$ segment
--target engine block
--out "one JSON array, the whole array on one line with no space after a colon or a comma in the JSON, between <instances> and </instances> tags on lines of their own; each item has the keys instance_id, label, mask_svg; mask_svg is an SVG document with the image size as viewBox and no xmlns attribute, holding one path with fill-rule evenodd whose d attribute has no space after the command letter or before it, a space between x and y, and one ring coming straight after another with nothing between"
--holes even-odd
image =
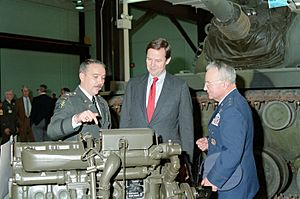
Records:
<instances>
[{"instance_id":1,"label":"engine block","mask_svg":"<svg viewBox=\"0 0 300 199\"><path fill-rule=\"evenodd\" d=\"M181 153L181 145L171 142L158 144L154 144L156 140L152 129L115 129L113 130L102 130L100 138L96 139L87 134L78 136L78 141L39 142L25 143L17 142L14 144L13 161L13 176L10 180L9 185L10 188L9 197L15 199L24 199L28 198L33 199L74 199L119 198L132 198L136 199L141 198L151 199L168 198L200 198L196 188L191 187L186 183L180 183L175 181L177 175L180 167L180 161L178 157Z\"/></svg>"}]
</instances>

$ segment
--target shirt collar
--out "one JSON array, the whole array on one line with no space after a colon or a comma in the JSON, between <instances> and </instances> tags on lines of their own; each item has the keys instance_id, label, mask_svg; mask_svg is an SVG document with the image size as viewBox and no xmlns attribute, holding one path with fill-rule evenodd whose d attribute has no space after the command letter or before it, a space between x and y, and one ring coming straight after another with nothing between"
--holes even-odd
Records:
<instances>
[{"instance_id":1,"label":"shirt collar","mask_svg":"<svg viewBox=\"0 0 300 199\"><path fill-rule=\"evenodd\" d=\"M158 77L157 75L158 79L158 82L163 82L163 80L164 80L166 75L166 71L163 71ZM153 80L154 76L153 77L150 73L148 79L148 84L150 81L150 84Z\"/></svg>"},{"instance_id":2,"label":"shirt collar","mask_svg":"<svg viewBox=\"0 0 300 199\"><path fill-rule=\"evenodd\" d=\"M92 101L92 97L94 96L92 96L84 89L79 85L80 90L87 96L90 101Z\"/></svg>"},{"instance_id":3,"label":"shirt collar","mask_svg":"<svg viewBox=\"0 0 300 199\"><path fill-rule=\"evenodd\" d=\"M233 91L237 88L234 88L229 92L219 101L218 105L220 105L225 98Z\"/></svg>"}]
</instances>

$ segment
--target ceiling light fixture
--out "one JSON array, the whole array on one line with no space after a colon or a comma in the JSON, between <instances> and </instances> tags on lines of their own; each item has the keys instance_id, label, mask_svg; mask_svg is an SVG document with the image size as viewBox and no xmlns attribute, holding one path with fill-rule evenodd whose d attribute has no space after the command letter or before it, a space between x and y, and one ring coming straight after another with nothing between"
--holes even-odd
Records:
<instances>
[{"instance_id":1,"label":"ceiling light fixture","mask_svg":"<svg viewBox=\"0 0 300 199\"><path fill-rule=\"evenodd\" d=\"M84 9L84 5L81 3L76 3L75 9L78 10L83 10Z\"/></svg>"},{"instance_id":2,"label":"ceiling light fixture","mask_svg":"<svg viewBox=\"0 0 300 199\"><path fill-rule=\"evenodd\" d=\"M84 10L84 1L82 0L72 0L72 1L75 5L75 9L80 11L83 10Z\"/></svg>"}]
</instances>

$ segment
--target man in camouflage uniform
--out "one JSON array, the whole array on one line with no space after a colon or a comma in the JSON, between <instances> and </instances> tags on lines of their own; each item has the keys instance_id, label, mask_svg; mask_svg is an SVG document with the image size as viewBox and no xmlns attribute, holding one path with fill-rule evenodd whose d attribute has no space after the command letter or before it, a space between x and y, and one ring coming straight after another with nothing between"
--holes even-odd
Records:
<instances>
[{"instance_id":1,"label":"man in camouflage uniform","mask_svg":"<svg viewBox=\"0 0 300 199\"><path fill-rule=\"evenodd\" d=\"M111 118L108 105L104 98L98 95L97 94L104 84L106 73L104 64L98 60L88 59L81 64L79 71L80 84L74 91L63 96L57 101L53 117L52 118L47 130L47 135L53 140L76 140L77 134L80 133L88 133L95 137L99 137L99 132L102 128L106 129L111 127Z\"/></svg>"}]
</instances>

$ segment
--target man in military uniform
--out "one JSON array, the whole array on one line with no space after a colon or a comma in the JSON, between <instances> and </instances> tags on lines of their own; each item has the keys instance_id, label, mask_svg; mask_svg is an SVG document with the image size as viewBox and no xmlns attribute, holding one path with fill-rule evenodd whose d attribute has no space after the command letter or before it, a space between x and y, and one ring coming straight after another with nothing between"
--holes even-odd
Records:
<instances>
[{"instance_id":1,"label":"man in military uniform","mask_svg":"<svg viewBox=\"0 0 300 199\"><path fill-rule=\"evenodd\" d=\"M16 135L17 133L17 129L16 110L15 105L14 94L12 90L7 90L5 93L5 100L3 101L2 110L1 126L2 134L3 132L1 143L2 144L6 143L10 139L10 135Z\"/></svg>"},{"instance_id":2,"label":"man in military uniform","mask_svg":"<svg viewBox=\"0 0 300 199\"><path fill-rule=\"evenodd\" d=\"M203 178L201 185L212 187L212 191L217 192L218 199L231 199L235 198L244 199L252 199L256 194L259 188L258 180L253 151L253 137L254 135L252 113L249 105L245 98L240 94L236 87L236 72L234 68L221 62L211 62L206 68L204 90L207 91L209 99L213 99L219 103L211 118L208 125L208 137L198 139L196 143L201 151L208 151L204 164ZM210 163L206 162L211 159Z\"/></svg>"},{"instance_id":3,"label":"man in military uniform","mask_svg":"<svg viewBox=\"0 0 300 199\"><path fill-rule=\"evenodd\" d=\"M76 91L67 94L58 99L53 116L47 130L47 135L53 140L76 140L77 135L79 132L84 133L89 133L95 137L99 137L99 132L102 128L106 129L111 127L111 118L108 105L104 98L98 95L98 93L104 84L106 75L105 65L98 60L88 59L81 64L79 70L80 85L74 90Z\"/></svg>"}]
</instances>

